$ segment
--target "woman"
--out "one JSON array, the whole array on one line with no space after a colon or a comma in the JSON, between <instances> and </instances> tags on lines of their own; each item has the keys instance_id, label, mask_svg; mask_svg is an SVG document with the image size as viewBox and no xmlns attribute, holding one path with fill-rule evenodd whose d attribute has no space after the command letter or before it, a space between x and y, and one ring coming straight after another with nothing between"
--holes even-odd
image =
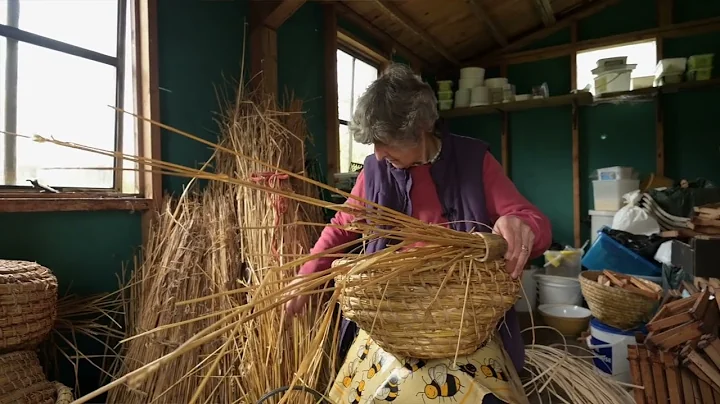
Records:
<instances>
[{"instance_id":1,"label":"woman","mask_svg":"<svg viewBox=\"0 0 720 404\"><path fill-rule=\"evenodd\" d=\"M520 194L482 141L453 135L438 127L437 100L431 87L419 79L410 68L402 64L392 64L366 91L359 99L349 130L357 142L374 145L375 153L366 158L362 172L358 176L352 194L407 214L422 221L433 224L447 224L457 231L477 231L477 223L486 223L508 241L507 269L515 278L519 277L528 259L538 256L549 247L551 240L551 226L547 218ZM506 315L505 324L500 330L502 341L516 369L522 369L524 362L524 346L515 312L511 309ZM311 253L317 253L350 241L358 237L356 233L328 226L323 231ZM304 275L330 268L333 258L323 258L304 265L298 273ZM288 303L287 310L296 313L303 309L308 297L299 297ZM353 218L348 214L338 212L330 223L343 226L350 223ZM366 253L371 253L385 247L382 240L368 245ZM353 330L344 332L345 348L355 335L353 324L348 324Z\"/></svg>"}]
</instances>

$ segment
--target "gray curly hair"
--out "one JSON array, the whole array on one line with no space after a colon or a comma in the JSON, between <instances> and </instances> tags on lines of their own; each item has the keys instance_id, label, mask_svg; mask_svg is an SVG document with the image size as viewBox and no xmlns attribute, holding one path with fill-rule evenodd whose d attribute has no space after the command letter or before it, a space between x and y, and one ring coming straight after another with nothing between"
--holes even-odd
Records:
<instances>
[{"instance_id":1,"label":"gray curly hair","mask_svg":"<svg viewBox=\"0 0 720 404\"><path fill-rule=\"evenodd\" d=\"M435 123L439 116L436 108L437 100L432 88L413 72L409 66L397 63L389 66L378 79L371 84L363 95L359 98L349 130L355 141L363 144L414 145L419 141L422 134L433 130Z\"/></svg>"}]
</instances>

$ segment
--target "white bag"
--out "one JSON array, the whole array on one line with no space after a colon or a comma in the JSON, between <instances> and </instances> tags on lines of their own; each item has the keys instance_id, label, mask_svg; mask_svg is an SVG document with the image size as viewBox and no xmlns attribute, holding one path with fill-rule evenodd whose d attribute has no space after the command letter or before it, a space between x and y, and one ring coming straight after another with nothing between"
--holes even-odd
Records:
<instances>
[{"instance_id":1,"label":"white bag","mask_svg":"<svg viewBox=\"0 0 720 404\"><path fill-rule=\"evenodd\" d=\"M624 195L625 205L613 216L612 229L625 231L637 235L649 235L659 233L661 229L657 221L644 210L637 205L642 196L641 191L634 191Z\"/></svg>"}]
</instances>

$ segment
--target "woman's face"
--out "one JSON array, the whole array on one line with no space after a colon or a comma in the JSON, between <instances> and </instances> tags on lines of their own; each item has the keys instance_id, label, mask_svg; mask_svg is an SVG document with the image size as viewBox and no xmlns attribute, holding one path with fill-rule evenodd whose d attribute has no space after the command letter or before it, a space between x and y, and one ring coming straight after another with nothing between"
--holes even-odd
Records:
<instances>
[{"instance_id":1,"label":"woman's face","mask_svg":"<svg viewBox=\"0 0 720 404\"><path fill-rule=\"evenodd\" d=\"M384 159L395 168L404 169L409 167L418 162L422 162L424 148L420 144L415 146L392 146L376 143L374 146L374 152L375 156L378 161Z\"/></svg>"}]
</instances>

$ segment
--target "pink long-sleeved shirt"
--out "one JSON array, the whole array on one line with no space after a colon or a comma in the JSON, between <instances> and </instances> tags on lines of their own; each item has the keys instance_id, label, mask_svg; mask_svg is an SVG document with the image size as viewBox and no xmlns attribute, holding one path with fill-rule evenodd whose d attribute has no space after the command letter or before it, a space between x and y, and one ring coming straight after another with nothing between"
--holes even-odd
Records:
<instances>
[{"instance_id":1,"label":"pink long-sleeved shirt","mask_svg":"<svg viewBox=\"0 0 720 404\"><path fill-rule=\"evenodd\" d=\"M511 215L519 218L531 228L535 236L531 257L536 257L543 253L551 244L551 225L547 217L521 195L509 178L504 174L503 166L487 151L483 163L483 182L486 205L492 224L501 216ZM427 223L434 224L448 223L442 215L442 208L430 170L430 164L426 164L409 168L413 185L410 191L410 197L413 209L411 213L413 217ZM314 254L351 241L357 238L358 234L336 227L329 226L324 228L318 240L310 252ZM299 274L304 275L324 270L330 267L334 258L322 258L307 263L300 269ZM361 171L351 193L361 198L365 198L365 179ZM343 226L352 222L353 216L339 211L332 220L331 224Z\"/></svg>"}]
</instances>

